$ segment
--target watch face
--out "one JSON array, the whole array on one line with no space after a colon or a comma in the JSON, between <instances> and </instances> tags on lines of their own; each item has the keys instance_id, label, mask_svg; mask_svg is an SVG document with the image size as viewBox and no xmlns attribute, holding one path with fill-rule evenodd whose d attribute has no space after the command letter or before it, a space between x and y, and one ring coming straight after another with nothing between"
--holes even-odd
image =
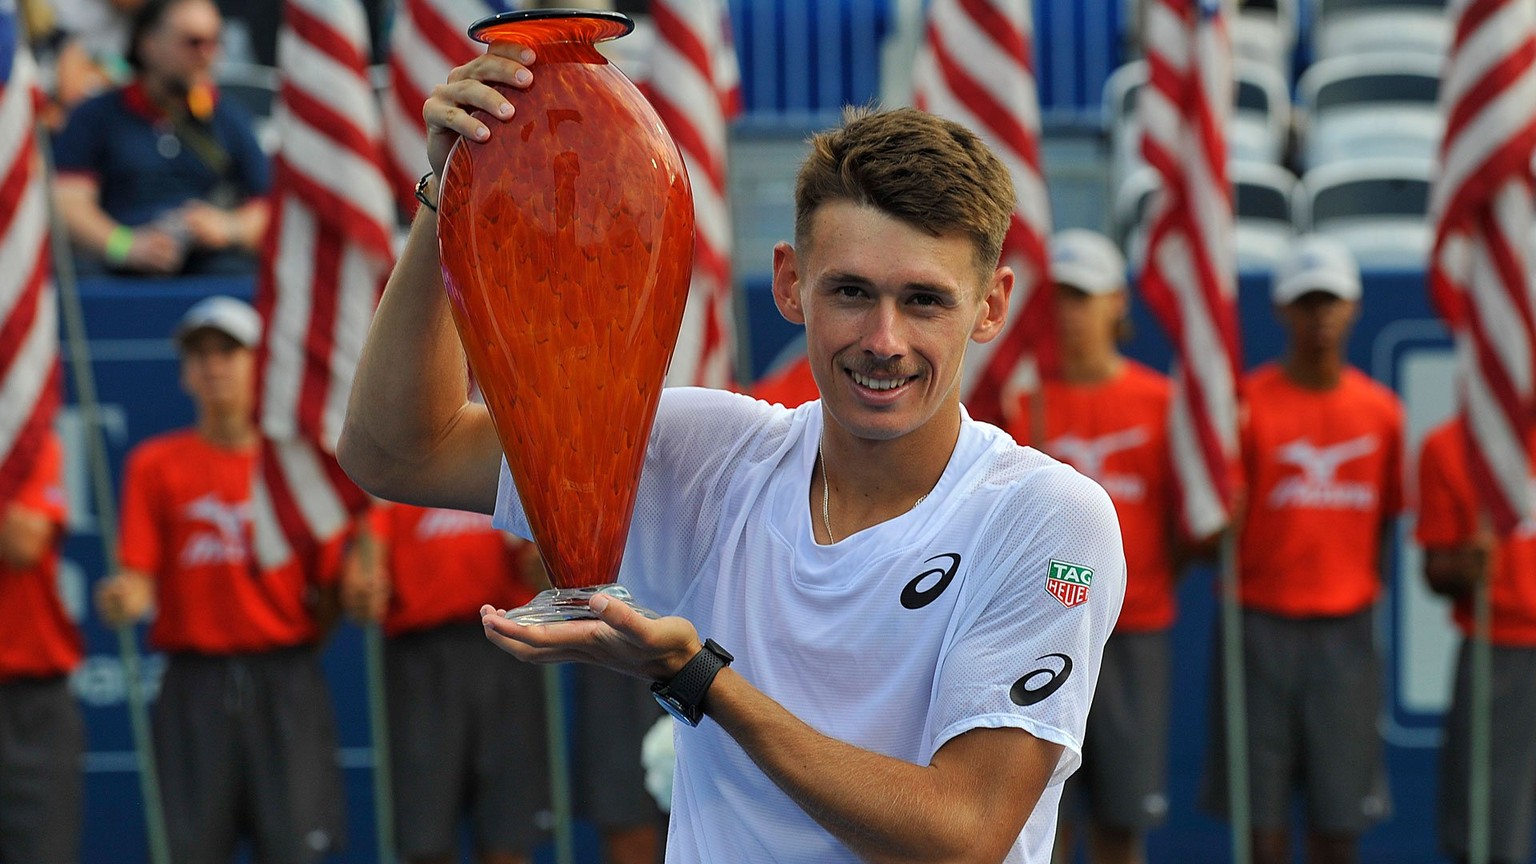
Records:
<instances>
[{"instance_id":1,"label":"watch face","mask_svg":"<svg viewBox=\"0 0 1536 864\"><path fill-rule=\"evenodd\" d=\"M675 699L669 695L653 689L652 694L657 703L674 718L690 727L697 727L698 720L690 718L681 705L677 703Z\"/></svg>"}]
</instances>

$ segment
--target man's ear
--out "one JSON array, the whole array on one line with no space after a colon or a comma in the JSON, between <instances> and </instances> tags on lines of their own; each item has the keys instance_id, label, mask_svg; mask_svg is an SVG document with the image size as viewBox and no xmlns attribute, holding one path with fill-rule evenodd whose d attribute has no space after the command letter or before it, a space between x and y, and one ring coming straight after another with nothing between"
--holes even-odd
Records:
<instances>
[{"instance_id":1,"label":"man's ear","mask_svg":"<svg viewBox=\"0 0 1536 864\"><path fill-rule=\"evenodd\" d=\"M773 296L777 307L783 317L790 323L805 325L805 316L801 298L799 265L797 253L794 247L788 243L781 241L776 244L773 251Z\"/></svg>"},{"instance_id":2,"label":"man's ear","mask_svg":"<svg viewBox=\"0 0 1536 864\"><path fill-rule=\"evenodd\" d=\"M1015 281L1014 270L1005 266L999 266L994 271L983 294L983 309L974 326L971 336L972 341L979 343L990 342L1000 334L1007 322L1010 300Z\"/></svg>"}]
</instances>

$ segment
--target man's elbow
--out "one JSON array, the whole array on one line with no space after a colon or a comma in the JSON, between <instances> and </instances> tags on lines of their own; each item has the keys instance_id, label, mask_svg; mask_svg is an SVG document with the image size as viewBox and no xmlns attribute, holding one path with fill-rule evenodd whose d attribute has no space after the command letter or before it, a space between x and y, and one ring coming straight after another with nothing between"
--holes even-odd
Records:
<instances>
[{"instance_id":1,"label":"man's elbow","mask_svg":"<svg viewBox=\"0 0 1536 864\"><path fill-rule=\"evenodd\" d=\"M338 464L346 475L361 489L373 496L391 500L392 485L388 460L382 450L375 445L359 430L354 422L349 419L344 425L336 446L335 454Z\"/></svg>"}]
</instances>

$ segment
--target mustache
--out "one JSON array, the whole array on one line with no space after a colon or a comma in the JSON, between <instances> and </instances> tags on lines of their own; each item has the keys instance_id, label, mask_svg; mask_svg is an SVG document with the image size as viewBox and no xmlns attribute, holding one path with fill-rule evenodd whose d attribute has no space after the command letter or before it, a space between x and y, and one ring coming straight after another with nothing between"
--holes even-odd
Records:
<instances>
[{"instance_id":1,"label":"mustache","mask_svg":"<svg viewBox=\"0 0 1536 864\"><path fill-rule=\"evenodd\" d=\"M844 363L845 367L848 371L865 377L876 378L908 378L915 377L921 373L921 369L914 369L908 370L903 363L886 363L865 361L854 363Z\"/></svg>"}]
</instances>

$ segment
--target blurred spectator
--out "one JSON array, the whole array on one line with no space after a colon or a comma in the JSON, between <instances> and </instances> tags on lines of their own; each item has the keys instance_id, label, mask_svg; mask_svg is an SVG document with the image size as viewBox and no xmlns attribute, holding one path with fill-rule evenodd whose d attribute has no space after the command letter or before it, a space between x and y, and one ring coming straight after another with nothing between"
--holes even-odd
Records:
<instances>
[{"instance_id":1,"label":"blurred spectator","mask_svg":"<svg viewBox=\"0 0 1536 864\"><path fill-rule=\"evenodd\" d=\"M57 122L49 124L57 128L77 104L110 88L128 83L134 75L127 59L130 29L134 15L145 5L145 0L53 0L58 42L54 66L54 101L59 111Z\"/></svg>"},{"instance_id":2,"label":"blurred spectator","mask_svg":"<svg viewBox=\"0 0 1536 864\"><path fill-rule=\"evenodd\" d=\"M98 260L114 272L146 274L249 273L267 224L269 168L246 113L233 103L219 99L210 74L219 46L221 19L211 0L148 0L133 19L128 60L135 72L132 82L80 104L55 142L58 170L54 198L85 267Z\"/></svg>"},{"instance_id":3,"label":"blurred spectator","mask_svg":"<svg viewBox=\"0 0 1536 864\"><path fill-rule=\"evenodd\" d=\"M251 486L260 441L253 419L255 352L262 324L254 308L231 297L213 297L197 303L183 316L175 335L181 358L181 381L196 407L196 427L149 438L129 454L122 488L120 570L98 585L97 605L104 620L117 627L154 615L149 642L169 658L152 721L172 861L183 862L230 861L243 837L252 843L255 861L315 863L342 845L344 804L332 707L317 648L334 608L334 579L323 576L314 583L296 563L259 573L251 553Z\"/></svg>"},{"instance_id":4,"label":"blurred spectator","mask_svg":"<svg viewBox=\"0 0 1536 864\"><path fill-rule=\"evenodd\" d=\"M1079 824L1086 822L1085 842L1091 864L1131 864L1145 860L1145 833L1160 824L1167 814L1166 763L1171 683L1171 628L1175 620L1176 536L1177 500L1167 431L1170 385L1166 377L1121 355L1118 347L1129 313L1125 260L1113 242L1096 232L1072 228L1058 233L1050 241L1050 272L1055 284L1056 329L1061 358L1059 374L1044 382L1038 405L1026 395L1007 429L1020 443L1031 443L1098 482L1110 496L1119 519L1127 570L1127 590L1118 622L1106 644L1084 738L1082 766L1064 786L1055 861L1073 861Z\"/></svg>"},{"instance_id":5,"label":"blurred spectator","mask_svg":"<svg viewBox=\"0 0 1536 864\"><path fill-rule=\"evenodd\" d=\"M1441 851L1457 864L1469 861L1469 792L1472 745L1472 661L1469 647L1474 625L1473 588L1480 582L1487 585L1491 610L1491 707L1488 861L1505 864L1530 861L1532 828L1536 823L1536 736L1518 730L1536 729L1536 521L1524 520L1509 537L1496 539L1480 501L1468 456L1469 433L1458 418L1430 432L1424 440L1419 465L1419 509L1416 534L1424 549L1424 574L1429 588L1453 601L1454 617L1463 638L1458 654L1451 707L1446 716L1440 764L1437 831Z\"/></svg>"},{"instance_id":6,"label":"blurred spectator","mask_svg":"<svg viewBox=\"0 0 1536 864\"><path fill-rule=\"evenodd\" d=\"M1285 358L1252 371L1243 382L1244 418L1240 441L1246 499L1240 531L1239 564L1253 850L1255 864L1291 861L1290 836L1295 795L1302 798L1308 860L1320 864L1357 861L1359 835L1388 815L1389 801L1378 721L1382 689L1381 662L1372 620L1382 581L1382 551L1401 506L1403 410L1395 394L1345 362L1347 340L1359 313L1360 273L1346 246L1315 234L1296 240L1275 275L1271 299L1288 336ZM1214 751L1207 763L1206 806L1226 812L1225 723L1213 716Z\"/></svg>"},{"instance_id":7,"label":"blurred spectator","mask_svg":"<svg viewBox=\"0 0 1536 864\"><path fill-rule=\"evenodd\" d=\"M56 436L49 436L29 478L11 501L0 501L0 862L68 862L78 860L81 828L81 768L84 734L79 706L68 686L68 675L81 659L82 644L78 630L63 606L58 589L59 550L65 521L61 444Z\"/></svg>"},{"instance_id":8,"label":"blurred spectator","mask_svg":"<svg viewBox=\"0 0 1536 864\"><path fill-rule=\"evenodd\" d=\"M534 546L493 529L488 515L381 503L368 517L369 533L358 541L343 573L343 603L354 618L382 622L385 634L385 683L397 851L407 864L459 861L460 823L467 820L476 858L482 864L526 864L543 832L538 826L540 813L549 808L542 671L507 656L485 640L478 609L487 601L509 608L527 602L534 594L522 572L539 566Z\"/></svg>"}]
</instances>

